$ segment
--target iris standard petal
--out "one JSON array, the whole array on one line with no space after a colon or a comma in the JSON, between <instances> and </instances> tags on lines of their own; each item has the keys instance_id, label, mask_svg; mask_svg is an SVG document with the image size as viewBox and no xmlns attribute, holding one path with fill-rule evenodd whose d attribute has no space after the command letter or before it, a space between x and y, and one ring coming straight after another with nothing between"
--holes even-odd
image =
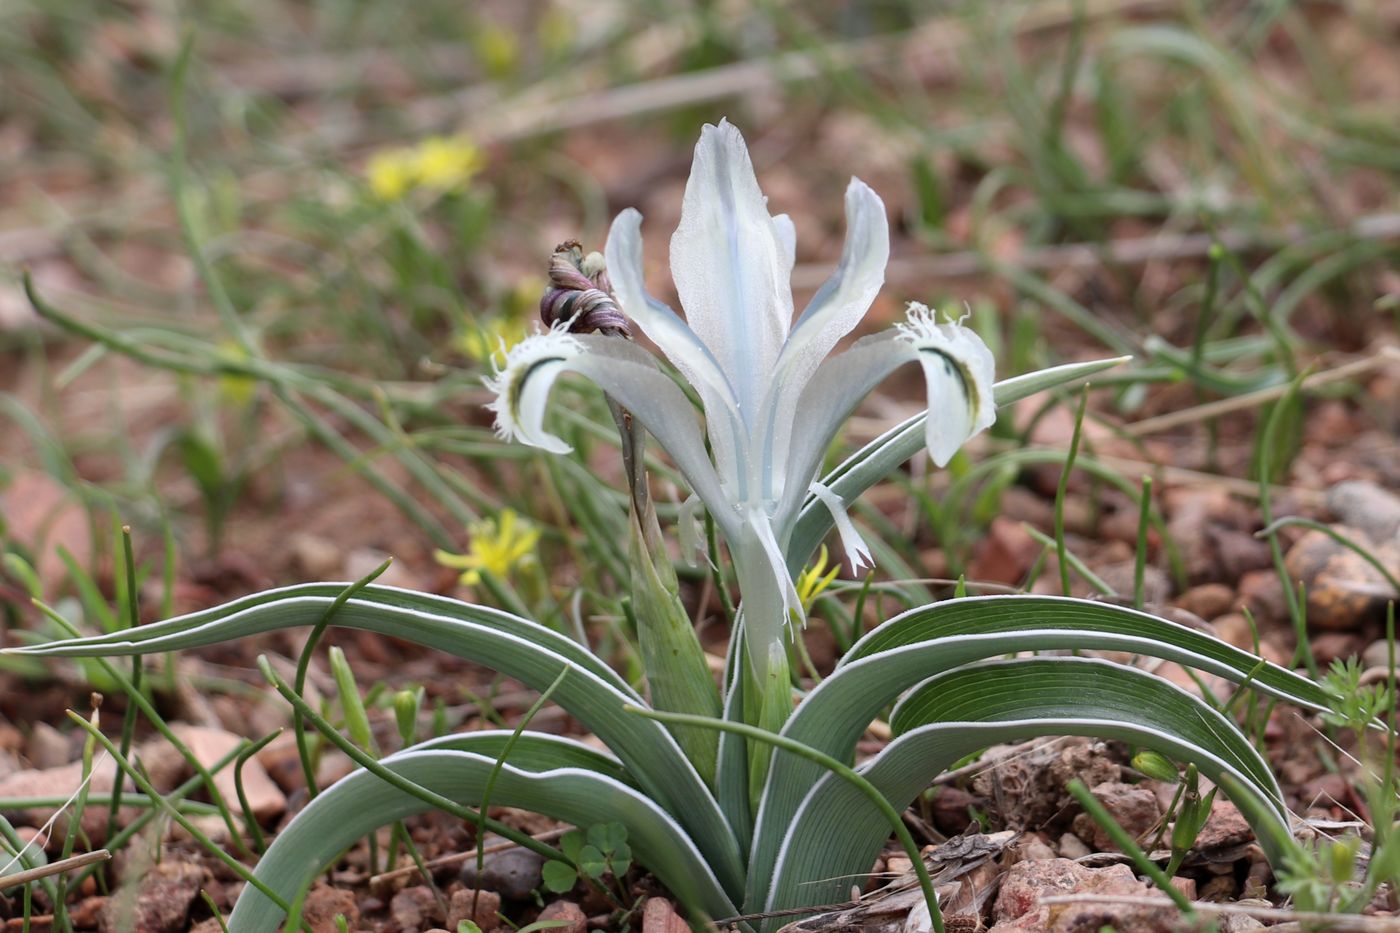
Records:
<instances>
[{"instance_id":1,"label":"iris standard petal","mask_svg":"<svg viewBox=\"0 0 1400 933\"><path fill-rule=\"evenodd\" d=\"M754 671L767 672L769 665L769 649L772 644L780 645L793 620L804 618L801 601L788 570L769 517L762 509L754 507L742 516L737 536L727 537L742 598L740 611L745 632L744 637Z\"/></svg>"},{"instance_id":2,"label":"iris standard petal","mask_svg":"<svg viewBox=\"0 0 1400 933\"><path fill-rule=\"evenodd\" d=\"M498 397L487 406L496 414L497 435L557 453L568 453L572 448L544 428L543 419L553 385L561 374L571 371L586 376L623 406L655 437L728 537L738 529L738 519L704 447L704 435L691 402L673 381L655 367L652 356L625 338L596 335L572 335L556 329L529 337L509 350L505 364L485 383Z\"/></svg>"},{"instance_id":3,"label":"iris standard petal","mask_svg":"<svg viewBox=\"0 0 1400 933\"><path fill-rule=\"evenodd\" d=\"M732 489L743 485L739 464L747 449L747 433L743 428L734 387L710 350L675 312L647 292L643 272L643 246L640 231L641 213L628 207L612 223L605 249L606 268L617 299L623 310L661 350L699 395L705 409L708 431L720 472Z\"/></svg>"},{"instance_id":4,"label":"iris standard petal","mask_svg":"<svg viewBox=\"0 0 1400 933\"><path fill-rule=\"evenodd\" d=\"M797 400L814 372L838 342L860 322L882 286L889 253L888 223L883 202L867 185L853 177L845 194L847 230L842 256L834 273L821 287L794 326L780 354L776 376L772 379L760 421L763 463L761 475L767 499L781 498L791 435L797 415ZM805 485L793 493L805 492Z\"/></svg>"},{"instance_id":5,"label":"iris standard petal","mask_svg":"<svg viewBox=\"0 0 1400 933\"><path fill-rule=\"evenodd\" d=\"M782 351L781 364L783 368L793 367L800 381L804 382L841 338L853 330L866 313L883 284L889 256L889 232L885 206L877 194L857 178L852 178L845 193L846 234L841 257L835 270L814 296L796 322Z\"/></svg>"},{"instance_id":6,"label":"iris standard petal","mask_svg":"<svg viewBox=\"0 0 1400 933\"><path fill-rule=\"evenodd\" d=\"M690 329L705 343L734 387L742 420L751 426L755 421L791 323L793 309L785 251L758 185L745 143L737 129L724 120L717 126L704 126L684 195L680 223L671 240L670 268Z\"/></svg>"}]
</instances>

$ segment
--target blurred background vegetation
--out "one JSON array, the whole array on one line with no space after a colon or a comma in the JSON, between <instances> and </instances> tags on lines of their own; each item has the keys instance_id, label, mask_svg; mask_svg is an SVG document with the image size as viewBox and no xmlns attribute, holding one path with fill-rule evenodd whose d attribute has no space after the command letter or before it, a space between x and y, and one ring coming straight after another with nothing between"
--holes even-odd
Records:
<instances>
[{"instance_id":1,"label":"blurred background vegetation","mask_svg":"<svg viewBox=\"0 0 1400 933\"><path fill-rule=\"evenodd\" d=\"M1132 353L1135 363L1098 384L1087 437L1099 507L1135 515L1138 477L1161 463L1253 484L1261 464L1254 412L1133 431L1123 424L1281 386L1307 366L1362 365L1397 324L1400 150L1400 17L1393 3L1187 0L738 2L667 0L357 3L334 0L218 2L8 0L0 14L0 520L9 550L37 568L40 587L71 593L92 617L117 583L116 524L133 524L155 612L204 606L214 597L299 578L359 576L393 553L397 582L450 591L459 574L431 559L434 548L460 553L499 530L482 524L509 506L542 528L541 561L477 579L478 596L568 624L577 592L614 609L624 572L623 498L580 465L497 443L480 406L493 352L532 328L549 250L573 237L595 250L618 209L643 210L654 290L672 300L663 261L699 124L726 116L743 128L774 210L791 213L798 229L797 301L814 291L841 248L840 192L851 173L873 185L890 207L895 257L869 326L887 321L909 299L966 311L998 352L1001 376L1071 359ZM885 538L881 573L909 581L960 571L1011 487L1033 481L1032 441L1063 462L1069 412L1058 397L1005 415L972 469L965 455L938 479L915 471L859 515ZM597 394L568 386L562 416L583 457L605 476L618 474L606 415ZM858 425L856 445L917 406L917 387L894 382ZM1302 429L1285 417L1266 479L1288 475ZM1328 389L1375 407L1376 392L1339 379ZM1116 460L1094 461L1094 440L1115 444ZM677 495L659 463L664 511ZM26 273L42 305L37 315L21 284ZM1387 446L1363 447L1383 471Z\"/></svg>"}]
</instances>

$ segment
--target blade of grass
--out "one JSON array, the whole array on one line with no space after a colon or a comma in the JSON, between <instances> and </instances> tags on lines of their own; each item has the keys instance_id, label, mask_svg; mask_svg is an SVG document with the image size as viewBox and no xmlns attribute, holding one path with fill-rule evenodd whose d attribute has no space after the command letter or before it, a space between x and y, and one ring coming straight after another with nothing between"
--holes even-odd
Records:
<instances>
[{"instance_id":1,"label":"blade of grass","mask_svg":"<svg viewBox=\"0 0 1400 933\"><path fill-rule=\"evenodd\" d=\"M1054 505L1054 543L1058 560L1062 595L1070 596L1070 570L1065 542L1064 508L1069 479L1077 457L1082 433L1082 427L1087 404L1089 388L1087 384L1081 391L1068 452L1061 473L1057 487Z\"/></svg>"},{"instance_id":2,"label":"blade of grass","mask_svg":"<svg viewBox=\"0 0 1400 933\"><path fill-rule=\"evenodd\" d=\"M237 828L232 813L214 781L211 773L169 726L148 698L133 686L131 681L106 659L96 658L92 661L103 671L117 682L131 703L135 704L157 730L189 764L202 781L211 799L218 808L232 842L243 854L252 855ZM33 604L52 621L73 637L80 637L78 630L54 609L40 600L34 599Z\"/></svg>"},{"instance_id":3,"label":"blade of grass","mask_svg":"<svg viewBox=\"0 0 1400 933\"><path fill-rule=\"evenodd\" d=\"M294 689L299 697L304 696L306 681L312 654L337 611L357 592L371 583L386 571L392 562L392 558L388 558L370 573L346 587L326 609L321 618L308 635L297 663ZM319 792L309 747L306 741L305 726L299 711L294 711L292 724L304 777L309 795L314 798Z\"/></svg>"},{"instance_id":4,"label":"blade of grass","mask_svg":"<svg viewBox=\"0 0 1400 933\"><path fill-rule=\"evenodd\" d=\"M68 717L90 735L115 759L119 767L157 807L189 834L192 838L243 880L252 885L284 910L288 908L287 904L249 869L226 852L197 826L161 795L140 770L119 755L119 749L100 730L74 711L69 710Z\"/></svg>"}]
</instances>

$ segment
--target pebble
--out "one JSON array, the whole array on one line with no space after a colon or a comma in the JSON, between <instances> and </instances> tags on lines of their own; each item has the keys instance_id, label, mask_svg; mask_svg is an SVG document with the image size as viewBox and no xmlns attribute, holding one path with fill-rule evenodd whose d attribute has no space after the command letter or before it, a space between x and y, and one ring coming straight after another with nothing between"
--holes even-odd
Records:
<instances>
[{"instance_id":1,"label":"pebble","mask_svg":"<svg viewBox=\"0 0 1400 933\"><path fill-rule=\"evenodd\" d=\"M1138 880L1127 865L1115 865L1104 868L1087 868L1067 858L1017 862L1002 877L1000 890L993 908L993 925L987 933L1068 933L1080 931L1095 931L1108 927L1120 933L1167 933L1175 928L1177 913L1175 909L1117 904L1090 903L1055 906L1041 904L1041 896L1077 893L1141 898L1158 895L1145 883Z\"/></svg>"},{"instance_id":2,"label":"pebble","mask_svg":"<svg viewBox=\"0 0 1400 933\"><path fill-rule=\"evenodd\" d=\"M1250 611L1261 624L1272 622L1288 622L1287 604L1282 583L1274 569L1249 571L1241 577L1238 584L1239 604Z\"/></svg>"},{"instance_id":3,"label":"pebble","mask_svg":"<svg viewBox=\"0 0 1400 933\"><path fill-rule=\"evenodd\" d=\"M1017 861L1034 860L1043 860L1056 858L1055 850L1050 844L1048 839L1043 833L1029 832L1024 834L1014 847L1015 857Z\"/></svg>"},{"instance_id":4,"label":"pebble","mask_svg":"<svg viewBox=\"0 0 1400 933\"><path fill-rule=\"evenodd\" d=\"M305 532L298 532L292 536L290 543L293 561L300 573L308 579L323 580L337 579L344 575L342 569L344 564L342 548L333 541L323 537Z\"/></svg>"},{"instance_id":5,"label":"pebble","mask_svg":"<svg viewBox=\"0 0 1400 933\"><path fill-rule=\"evenodd\" d=\"M587 928L587 918L580 905L568 900L558 900L547 905L537 918L542 921L562 921L567 925L553 928L558 933L583 933Z\"/></svg>"},{"instance_id":6,"label":"pebble","mask_svg":"<svg viewBox=\"0 0 1400 933\"><path fill-rule=\"evenodd\" d=\"M36 554L36 570L46 593L60 588L68 578L67 566L58 555L61 547L67 550L79 567L92 567L94 557L93 534L87 509L73 492L46 473L36 470L20 470L9 475L7 484L0 491L0 515L4 515L7 539L19 546L19 552Z\"/></svg>"},{"instance_id":7,"label":"pebble","mask_svg":"<svg viewBox=\"0 0 1400 933\"><path fill-rule=\"evenodd\" d=\"M1207 583L1190 588L1176 600L1176 605L1207 621L1212 621L1229 612L1235 603L1235 592L1231 587L1220 583Z\"/></svg>"},{"instance_id":8,"label":"pebble","mask_svg":"<svg viewBox=\"0 0 1400 933\"><path fill-rule=\"evenodd\" d=\"M19 759L14 753L4 749L0 749L0 779L6 778L13 774L18 773L24 770Z\"/></svg>"},{"instance_id":9,"label":"pebble","mask_svg":"<svg viewBox=\"0 0 1400 933\"><path fill-rule=\"evenodd\" d=\"M1058 841L1058 849L1061 857L1068 859L1078 859L1092 854L1089 848L1075 833L1065 832Z\"/></svg>"},{"instance_id":10,"label":"pebble","mask_svg":"<svg viewBox=\"0 0 1400 933\"><path fill-rule=\"evenodd\" d=\"M441 906L427 886L420 885L406 888L394 895L390 904L390 913L391 917L402 933L418 933L436 924L444 923L446 918Z\"/></svg>"},{"instance_id":11,"label":"pebble","mask_svg":"<svg viewBox=\"0 0 1400 933\"><path fill-rule=\"evenodd\" d=\"M1360 635L1342 632L1324 632L1310 637L1309 641L1313 655L1317 663L1325 667L1334 660L1348 658L1358 654L1362 648L1363 640Z\"/></svg>"},{"instance_id":12,"label":"pebble","mask_svg":"<svg viewBox=\"0 0 1400 933\"><path fill-rule=\"evenodd\" d=\"M1254 651L1254 634L1248 619L1241 613L1227 613L1216 618L1211 624L1218 638L1238 648L1248 651Z\"/></svg>"},{"instance_id":13,"label":"pebble","mask_svg":"<svg viewBox=\"0 0 1400 933\"><path fill-rule=\"evenodd\" d=\"M1254 838L1253 831L1237 807L1223 798L1217 797L1213 803L1211 812L1195 841L1194 848L1203 850L1218 849L1241 844Z\"/></svg>"},{"instance_id":14,"label":"pebble","mask_svg":"<svg viewBox=\"0 0 1400 933\"><path fill-rule=\"evenodd\" d=\"M1156 827L1161 817L1161 811L1156 794L1148 786L1127 784L1120 782L1105 782L1090 788L1092 794L1115 821L1135 839L1142 839ZM1120 851L1109 835L1088 813L1080 813L1073 820L1074 833L1080 838L1086 840L1099 851Z\"/></svg>"},{"instance_id":15,"label":"pebble","mask_svg":"<svg viewBox=\"0 0 1400 933\"><path fill-rule=\"evenodd\" d=\"M205 869L192 863L177 861L163 861L149 867L136 885L120 888L99 911L97 919L99 933L115 933L119 931L138 930L144 933L175 933L186 929L190 910L205 879Z\"/></svg>"},{"instance_id":16,"label":"pebble","mask_svg":"<svg viewBox=\"0 0 1400 933\"><path fill-rule=\"evenodd\" d=\"M1189 579L1198 583L1225 579L1219 546L1224 532L1245 532L1255 519L1250 511L1224 491L1212 488L1194 487L1180 487L1167 490L1163 496L1165 510L1168 515L1168 532L1180 547ZM1226 543L1227 548L1239 542L1231 540Z\"/></svg>"},{"instance_id":17,"label":"pebble","mask_svg":"<svg viewBox=\"0 0 1400 933\"><path fill-rule=\"evenodd\" d=\"M973 560L968 569L970 579L1014 585L1020 584L1040 553L1041 548L1021 524L998 515L990 524L987 535L977 546Z\"/></svg>"},{"instance_id":18,"label":"pebble","mask_svg":"<svg viewBox=\"0 0 1400 933\"><path fill-rule=\"evenodd\" d=\"M663 897L651 897L643 904L642 933L690 933L690 925L680 917L671 903Z\"/></svg>"},{"instance_id":19,"label":"pebble","mask_svg":"<svg viewBox=\"0 0 1400 933\"><path fill-rule=\"evenodd\" d=\"M497 915L501 908L501 896L493 891L483 889L478 892L469 888L456 890L451 896L447 919L448 930L456 930L463 921L472 921L485 933L490 933L501 925Z\"/></svg>"},{"instance_id":20,"label":"pebble","mask_svg":"<svg viewBox=\"0 0 1400 933\"><path fill-rule=\"evenodd\" d=\"M0 780L0 798L69 797L77 791L82 781L82 761L75 761L60 767L19 771ZM107 794L114 786L117 767L115 762L108 756L94 763L88 787L91 794ZM90 837L105 838L108 810L106 806L89 806L83 814L82 828ZM15 822L36 826L43 825L55 811L51 808L34 808L20 812ZM61 839L68 821L61 819L54 824L54 837Z\"/></svg>"},{"instance_id":21,"label":"pebble","mask_svg":"<svg viewBox=\"0 0 1400 933\"><path fill-rule=\"evenodd\" d=\"M259 821L267 821L278 817L286 810L287 800L280 788L274 783L261 763L254 757L245 762L242 769L242 784L251 811ZM193 757L203 766L210 767L236 748L242 741L241 737L225 730L175 722L172 726L173 732L188 748ZM214 785L230 806L237 806L238 797L234 768L227 767L214 775Z\"/></svg>"},{"instance_id":22,"label":"pebble","mask_svg":"<svg viewBox=\"0 0 1400 933\"><path fill-rule=\"evenodd\" d=\"M1236 579L1250 571L1272 568L1272 551L1266 541L1256 538L1251 532L1227 528L1212 528L1208 533L1214 549L1220 573L1228 580Z\"/></svg>"},{"instance_id":23,"label":"pebble","mask_svg":"<svg viewBox=\"0 0 1400 933\"><path fill-rule=\"evenodd\" d=\"M1095 569L1101 579L1120 596L1129 597L1135 592L1135 560L1129 560L1105 565ZM1147 564L1144 568L1143 579L1144 602L1148 604L1163 604L1171 597L1172 585L1167 574L1160 568Z\"/></svg>"},{"instance_id":24,"label":"pebble","mask_svg":"<svg viewBox=\"0 0 1400 933\"><path fill-rule=\"evenodd\" d=\"M1359 528L1373 541L1382 542L1400 539L1400 496L1372 482L1355 480L1338 483L1327 491L1327 507L1342 523Z\"/></svg>"},{"instance_id":25,"label":"pebble","mask_svg":"<svg viewBox=\"0 0 1400 933\"><path fill-rule=\"evenodd\" d=\"M1383 638L1373 642L1362 651L1362 658L1364 665L1368 668L1388 668L1390 661L1390 652L1389 643ZM1396 663L1400 666L1400 641L1397 641L1396 654Z\"/></svg>"},{"instance_id":26,"label":"pebble","mask_svg":"<svg viewBox=\"0 0 1400 933\"><path fill-rule=\"evenodd\" d=\"M542 884L542 856L523 848L517 847L485 855L480 883L485 888L489 888L508 900L524 900ZM476 859L470 859L461 866L460 879L470 887L476 885Z\"/></svg>"},{"instance_id":27,"label":"pebble","mask_svg":"<svg viewBox=\"0 0 1400 933\"><path fill-rule=\"evenodd\" d=\"M375 570L392 555L386 552L367 547L363 547L352 550L344 559L344 576L350 580L359 580ZM374 581L380 585L413 588L419 583L401 560L396 560Z\"/></svg>"},{"instance_id":28,"label":"pebble","mask_svg":"<svg viewBox=\"0 0 1400 933\"><path fill-rule=\"evenodd\" d=\"M1290 548L1285 558L1285 565L1290 577L1303 583L1307 590L1308 623L1313 628L1332 631L1354 631L1364 623L1382 618L1387 602L1400 596L1379 571L1355 552L1320 530L1310 530ZM1400 563L1400 549L1393 545L1382 548L1372 545L1366 533L1357 527L1333 526L1335 530L1362 546L1373 549L1375 556L1385 564Z\"/></svg>"},{"instance_id":29,"label":"pebble","mask_svg":"<svg viewBox=\"0 0 1400 933\"><path fill-rule=\"evenodd\" d=\"M334 918L338 915L343 915L352 931L357 929L360 918L360 911L354 891L318 883L309 890L303 906L302 920L311 927L312 933L336 933L338 928Z\"/></svg>"},{"instance_id":30,"label":"pebble","mask_svg":"<svg viewBox=\"0 0 1400 933\"><path fill-rule=\"evenodd\" d=\"M73 747L68 737L46 722L35 722L26 745L26 756L33 767L39 769L59 768L75 760Z\"/></svg>"}]
</instances>

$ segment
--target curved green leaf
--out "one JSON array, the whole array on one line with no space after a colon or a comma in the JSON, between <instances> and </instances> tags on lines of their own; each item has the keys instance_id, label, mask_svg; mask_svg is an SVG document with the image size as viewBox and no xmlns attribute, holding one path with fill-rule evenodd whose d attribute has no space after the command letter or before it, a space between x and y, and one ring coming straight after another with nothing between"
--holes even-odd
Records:
<instances>
[{"instance_id":1,"label":"curved green leaf","mask_svg":"<svg viewBox=\"0 0 1400 933\"><path fill-rule=\"evenodd\" d=\"M1226 779L1251 821L1272 860L1281 855L1280 839L1288 837L1287 817L1268 767L1228 719L1201 701L1159 677L1107 661L1073 658L1036 658L966 666L927 681L898 708L895 719L906 731L860 770L898 809L908 805L936 775L959 759L992 744L1045 735L1084 735L1128 741L1195 764L1214 782ZM868 870L888 834L872 804L845 782L824 775L803 800L781 845L766 911L823 904L842 897L855 876Z\"/></svg>"},{"instance_id":2,"label":"curved green leaf","mask_svg":"<svg viewBox=\"0 0 1400 933\"><path fill-rule=\"evenodd\" d=\"M918 642L953 635L1014 633L1028 628L1048 628L1161 642L1165 650L1179 649L1195 657L1182 662L1224 677L1254 673L1251 684L1262 692L1314 710L1327 710L1331 697L1319 684L1270 662L1259 668L1259 657L1202 632L1138 610L1102 602L1067 597L1026 595L969 597L915 608L866 633L843 658L840 666L847 666L862 658ZM1176 660L1173 656L1142 651L1125 643L1125 647L1106 649L1130 651Z\"/></svg>"},{"instance_id":3,"label":"curved green leaf","mask_svg":"<svg viewBox=\"0 0 1400 933\"><path fill-rule=\"evenodd\" d=\"M752 808L749 789L747 745L742 736L729 732L719 732L719 749L716 774L716 796L729 824L734 830L740 845L746 849L750 846L753 826ZM743 664L745 659L742 637L742 620L737 620L731 631L723 679L723 719L742 723L744 706L744 677Z\"/></svg>"},{"instance_id":4,"label":"curved green leaf","mask_svg":"<svg viewBox=\"0 0 1400 933\"><path fill-rule=\"evenodd\" d=\"M487 730L446 735L415 744L403 752L432 750L470 752L497 760L509 748L508 762L520 770L541 772L563 767L588 770L635 789L637 783L616 758L573 739L545 733L522 731L512 746L510 742L515 730Z\"/></svg>"},{"instance_id":5,"label":"curved green leaf","mask_svg":"<svg viewBox=\"0 0 1400 933\"><path fill-rule=\"evenodd\" d=\"M907 695L896 707L890 723L897 736L924 725L958 721L994 721L1026 718L1027 700L1031 697L1038 715L1072 717L1091 711L1094 716L1152 729L1169 722L1177 738L1201 748L1213 748L1215 754L1255 784L1271 802L1278 818L1286 821L1287 811L1278 784L1268 764L1230 718L1165 679L1128 666L1093 658L1059 657L993 661L966 666L928 680Z\"/></svg>"},{"instance_id":6,"label":"curved green leaf","mask_svg":"<svg viewBox=\"0 0 1400 933\"><path fill-rule=\"evenodd\" d=\"M574 666L591 672L635 699L642 699L621 677L584 646L534 621L500 610L441 596L377 584L368 584L354 589L354 598L361 603L470 619L475 623L502 631L525 635L538 644L569 660ZM142 638L171 635L196 629L257 607L297 597L339 597L356 584L332 583L302 584L266 590L207 609L179 616L140 628ZM131 632L119 630L105 635L91 636L14 649L15 653L73 656L94 656L79 650L83 647L130 641Z\"/></svg>"},{"instance_id":7,"label":"curved green leaf","mask_svg":"<svg viewBox=\"0 0 1400 933\"><path fill-rule=\"evenodd\" d=\"M842 760L851 760L858 737L881 710L903 692L927 678L976 661L1032 650L1101 650L1134 653L1169 660L1241 683L1248 677L1254 688L1309 708L1324 708L1329 694L1311 681L1271 664L1261 668L1259 658L1202 633L1147 614L1111 604L1062 597L992 596L951 600L916 608L871 631L849 651L833 674L812 690L783 729L783 734ZM750 848L746 909L762 909L779 843L805 791L824 774L819 767L785 754L775 757Z\"/></svg>"},{"instance_id":8,"label":"curved green leaf","mask_svg":"<svg viewBox=\"0 0 1400 933\"><path fill-rule=\"evenodd\" d=\"M740 848L713 795L662 724L623 713L625 704L645 705L612 671L597 672L601 664L581 647L538 625L494 610L442 598L414 598L415 594L374 586L363 588L374 598L350 598L336 612L333 624L402 638L488 666L539 691L548 688L566 666L575 670L554 692L553 700L572 714L616 753L640 787L679 819L709 859L728 891L742 891L744 872ZM306 595L306 586L277 591L273 599L251 597L222 608L107 636L48 643L11 650L21 653L57 656L104 656L137 654L196 647L268 631L316 624L345 587L321 586L317 595ZM581 655L590 659L586 665L576 662Z\"/></svg>"},{"instance_id":9,"label":"curved green leaf","mask_svg":"<svg viewBox=\"0 0 1400 933\"><path fill-rule=\"evenodd\" d=\"M644 794L596 772L567 767L538 771L502 764L492 791L492 803L529 809L576 825L588 826L601 822L616 822L628 827L628 842L636 856L689 908L712 916L732 916L736 911L706 859L674 819ZM333 785L308 804L278 836L256 867L256 874L288 902L346 847L379 827L430 809L423 801L388 784L368 772L360 770ZM441 749L407 751L384 759L383 764L416 784L474 807L497 762L488 755ZM243 933L276 933L284 914L267 896L249 886L239 898L229 921L230 927Z\"/></svg>"}]
</instances>

